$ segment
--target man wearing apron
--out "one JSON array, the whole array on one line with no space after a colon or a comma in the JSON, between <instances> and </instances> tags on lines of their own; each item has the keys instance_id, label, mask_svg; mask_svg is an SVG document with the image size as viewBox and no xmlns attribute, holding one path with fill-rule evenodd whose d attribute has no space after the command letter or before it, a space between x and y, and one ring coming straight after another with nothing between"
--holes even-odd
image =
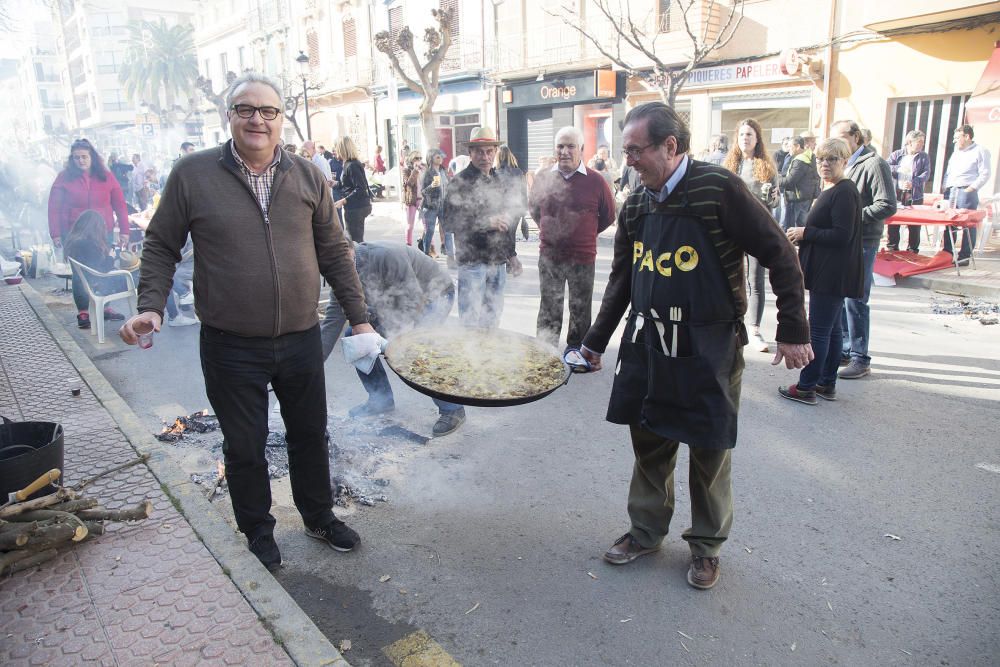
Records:
<instances>
[{"instance_id":1,"label":"man wearing apron","mask_svg":"<svg viewBox=\"0 0 1000 667\"><path fill-rule=\"evenodd\" d=\"M673 475L680 441L689 444L692 525L683 535L693 553L686 578L694 588L709 589L719 580L719 553L733 521L730 450L735 446L743 360L742 347L748 341L742 318L746 311L744 252L752 255L768 268L778 308L777 350L773 365L784 359L788 368L802 368L812 359L802 277L797 256L765 208L750 193L738 177L718 167L688 158L690 132L672 108L658 102L636 106L625 118L623 142L628 165L639 173L644 187L630 195L619 215L612 270L599 313L580 350L595 371L601 369L601 356L626 309L630 309L619 351L607 420L629 426L636 461L627 504L632 527L603 556L607 562L620 565L657 550L668 530L674 507Z\"/></svg>"}]
</instances>

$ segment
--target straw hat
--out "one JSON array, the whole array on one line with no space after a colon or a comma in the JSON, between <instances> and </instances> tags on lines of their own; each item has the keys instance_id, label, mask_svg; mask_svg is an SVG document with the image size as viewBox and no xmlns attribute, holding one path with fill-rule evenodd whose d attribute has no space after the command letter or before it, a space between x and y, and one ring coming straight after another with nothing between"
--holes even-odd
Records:
<instances>
[{"instance_id":1,"label":"straw hat","mask_svg":"<svg viewBox=\"0 0 1000 667\"><path fill-rule=\"evenodd\" d=\"M474 127L471 132L470 138L466 143L468 147L481 146L498 146L502 144L497 138L496 132L492 128L486 127Z\"/></svg>"},{"instance_id":2,"label":"straw hat","mask_svg":"<svg viewBox=\"0 0 1000 667\"><path fill-rule=\"evenodd\" d=\"M138 254L127 250L121 250L118 261L118 268L127 271L133 271L138 269L141 264L141 260Z\"/></svg>"}]
</instances>

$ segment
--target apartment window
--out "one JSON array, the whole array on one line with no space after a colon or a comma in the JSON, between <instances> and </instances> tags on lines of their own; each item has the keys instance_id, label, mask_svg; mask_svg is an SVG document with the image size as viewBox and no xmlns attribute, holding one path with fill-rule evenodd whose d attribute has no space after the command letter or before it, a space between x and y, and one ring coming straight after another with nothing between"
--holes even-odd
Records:
<instances>
[{"instance_id":1,"label":"apartment window","mask_svg":"<svg viewBox=\"0 0 1000 667\"><path fill-rule=\"evenodd\" d=\"M220 69L221 75L224 80L226 74L229 70L228 65L228 53L221 53L219 56Z\"/></svg>"},{"instance_id":2,"label":"apartment window","mask_svg":"<svg viewBox=\"0 0 1000 667\"><path fill-rule=\"evenodd\" d=\"M448 26L450 30L452 39L452 44L445 56L442 66L445 70L452 69L457 69L461 67L461 56L462 52L460 34L460 27L459 4L458 0L440 0L440 9L443 11L450 11L450 18L448 22Z\"/></svg>"},{"instance_id":3,"label":"apartment window","mask_svg":"<svg viewBox=\"0 0 1000 667\"><path fill-rule=\"evenodd\" d=\"M660 33L664 33L671 32L672 28L671 14L672 8L675 4L673 0L658 0L657 5L657 28Z\"/></svg>"},{"instance_id":4,"label":"apartment window","mask_svg":"<svg viewBox=\"0 0 1000 667\"><path fill-rule=\"evenodd\" d=\"M89 104L87 94L78 94L74 96L74 104L77 121L80 122L90 118L91 114L91 110Z\"/></svg>"},{"instance_id":5,"label":"apartment window","mask_svg":"<svg viewBox=\"0 0 1000 667\"><path fill-rule=\"evenodd\" d=\"M246 68L245 51L245 47L241 46L238 49L238 66L241 74Z\"/></svg>"},{"instance_id":6,"label":"apartment window","mask_svg":"<svg viewBox=\"0 0 1000 667\"><path fill-rule=\"evenodd\" d=\"M203 74L206 79L212 79L211 72L210 60L206 58L203 62Z\"/></svg>"},{"instance_id":7,"label":"apartment window","mask_svg":"<svg viewBox=\"0 0 1000 667\"><path fill-rule=\"evenodd\" d=\"M97 74L116 74L119 69L119 63L115 52L111 51L97 52L95 57L96 67Z\"/></svg>"},{"instance_id":8,"label":"apartment window","mask_svg":"<svg viewBox=\"0 0 1000 667\"><path fill-rule=\"evenodd\" d=\"M890 136L885 139L889 152L904 148L905 134L912 130L922 131L926 135L924 151L928 154L931 167L931 174L924 192L943 192L946 166L954 150L953 131L961 124L968 95L947 95L941 96L895 101L893 112L893 125Z\"/></svg>"},{"instance_id":9,"label":"apartment window","mask_svg":"<svg viewBox=\"0 0 1000 667\"><path fill-rule=\"evenodd\" d=\"M400 6L396 6L389 9L388 13L389 23L390 40L393 53L400 51L397 43L397 39L402 27L403 8Z\"/></svg>"},{"instance_id":10,"label":"apartment window","mask_svg":"<svg viewBox=\"0 0 1000 667\"><path fill-rule=\"evenodd\" d=\"M315 71L319 65L319 39L318 34L314 29L309 29L306 34L307 53L310 71Z\"/></svg>"},{"instance_id":11,"label":"apartment window","mask_svg":"<svg viewBox=\"0 0 1000 667\"><path fill-rule=\"evenodd\" d=\"M344 54L345 58L350 58L355 56L357 51L356 24L354 18L347 18L343 24L343 34Z\"/></svg>"},{"instance_id":12,"label":"apartment window","mask_svg":"<svg viewBox=\"0 0 1000 667\"><path fill-rule=\"evenodd\" d=\"M106 112L118 112L127 110L129 106L121 90L117 89L106 89L101 91L101 107Z\"/></svg>"}]
</instances>

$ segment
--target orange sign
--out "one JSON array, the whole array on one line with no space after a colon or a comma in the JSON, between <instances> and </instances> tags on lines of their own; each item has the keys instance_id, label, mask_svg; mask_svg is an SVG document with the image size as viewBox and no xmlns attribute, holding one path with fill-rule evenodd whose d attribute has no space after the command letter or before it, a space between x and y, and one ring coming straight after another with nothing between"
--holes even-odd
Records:
<instances>
[{"instance_id":1,"label":"orange sign","mask_svg":"<svg viewBox=\"0 0 1000 667\"><path fill-rule=\"evenodd\" d=\"M611 70L595 70L594 74L595 88L595 98L615 98L617 95L617 77L615 72Z\"/></svg>"}]
</instances>

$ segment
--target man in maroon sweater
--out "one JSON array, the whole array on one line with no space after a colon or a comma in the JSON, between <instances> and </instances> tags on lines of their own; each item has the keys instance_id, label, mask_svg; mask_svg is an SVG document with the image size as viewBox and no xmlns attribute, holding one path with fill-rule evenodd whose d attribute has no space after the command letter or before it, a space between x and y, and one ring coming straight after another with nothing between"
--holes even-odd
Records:
<instances>
[{"instance_id":1,"label":"man in maroon sweater","mask_svg":"<svg viewBox=\"0 0 1000 667\"><path fill-rule=\"evenodd\" d=\"M594 284L597 236L613 222L615 214L614 199L607 182L600 173L585 166L582 161L583 135L579 128L563 127L555 136L556 165L536 176L530 196L529 209L540 231L539 277L541 297L537 323L537 336L554 345L558 345L562 326L565 285L569 286L569 320L566 351L578 350L592 322L592 297Z\"/></svg>"}]
</instances>

